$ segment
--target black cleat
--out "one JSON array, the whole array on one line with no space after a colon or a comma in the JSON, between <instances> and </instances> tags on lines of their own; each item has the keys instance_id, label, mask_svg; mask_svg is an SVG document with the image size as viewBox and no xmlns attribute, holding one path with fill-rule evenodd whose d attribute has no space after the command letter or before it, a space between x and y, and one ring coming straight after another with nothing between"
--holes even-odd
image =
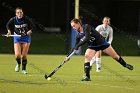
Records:
<instances>
[{"instance_id":1,"label":"black cleat","mask_svg":"<svg viewBox=\"0 0 140 93\"><path fill-rule=\"evenodd\" d=\"M81 81L91 81L91 79L85 76Z\"/></svg>"},{"instance_id":2,"label":"black cleat","mask_svg":"<svg viewBox=\"0 0 140 93\"><path fill-rule=\"evenodd\" d=\"M134 68L132 65L128 64L126 64L126 68L130 69L128 70L133 70Z\"/></svg>"}]
</instances>

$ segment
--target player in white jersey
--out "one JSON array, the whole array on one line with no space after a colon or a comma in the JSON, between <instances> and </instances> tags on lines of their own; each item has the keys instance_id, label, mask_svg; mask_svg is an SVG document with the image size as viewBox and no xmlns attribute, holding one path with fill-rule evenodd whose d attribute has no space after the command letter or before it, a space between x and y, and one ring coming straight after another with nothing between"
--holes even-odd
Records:
<instances>
[{"instance_id":1,"label":"player in white jersey","mask_svg":"<svg viewBox=\"0 0 140 93\"><path fill-rule=\"evenodd\" d=\"M113 30L111 26L109 26L110 22L110 18L106 16L104 17L102 22L104 23L96 27L96 29L107 41L107 42L111 44L111 43L113 39ZM101 50L99 51L97 51L95 55L92 59L90 63L90 64L91 69L93 64L96 60L96 72L100 72L101 70L101 54L102 54Z\"/></svg>"}]
</instances>

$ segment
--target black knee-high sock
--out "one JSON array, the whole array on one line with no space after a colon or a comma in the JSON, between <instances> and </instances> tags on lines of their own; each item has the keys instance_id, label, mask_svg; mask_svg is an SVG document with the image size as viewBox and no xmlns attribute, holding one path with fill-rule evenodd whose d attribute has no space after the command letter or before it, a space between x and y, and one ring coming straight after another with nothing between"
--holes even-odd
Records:
<instances>
[{"instance_id":1,"label":"black knee-high sock","mask_svg":"<svg viewBox=\"0 0 140 93\"><path fill-rule=\"evenodd\" d=\"M21 58L16 58L17 63L20 65L21 63Z\"/></svg>"},{"instance_id":2,"label":"black knee-high sock","mask_svg":"<svg viewBox=\"0 0 140 93\"><path fill-rule=\"evenodd\" d=\"M90 78L90 62L86 62L88 63L84 63L84 70L87 77Z\"/></svg>"},{"instance_id":3,"label":"black knee-high sock","mask_svg":"<svg viewBox=\"0 0 140 93\"><path fill-rule=\"evenodd\" d=\"M22 62L22 70L26 70L27 59L23 59Z\"/></svg>"},{"instance_id":4,"label":"black knee-high sock","mask_svg":"<svg viewBox=\"0 0 140 93\"><path fill-rule=\"evenodd\" d=\"M120 60L116 60L123 66L126 67L126 63L127 64L121 57L121 55L119 59Z\"/></svg>"}]
</instances>

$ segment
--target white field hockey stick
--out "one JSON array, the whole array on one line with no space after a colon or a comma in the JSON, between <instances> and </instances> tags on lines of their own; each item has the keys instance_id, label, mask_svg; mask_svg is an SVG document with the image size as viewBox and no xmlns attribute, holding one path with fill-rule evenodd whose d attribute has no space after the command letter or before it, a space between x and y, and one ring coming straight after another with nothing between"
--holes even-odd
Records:
<instances>
[{"instance_id":1,"label":"white field hockey stick","mask_svg":"<svg viewBox=\"0 0 140 93\"><path fill-rule=\"evenodd\" d=\"M1 36L12 37L21 37L21 35L3 35Z\"/></svg>"},{"instance_id":2,"label":"white field hockey stick","mask_svg":"<svg viewBox=\"0 0 140 93\"><path fill-rule=\"evenodd\" d=\"M76 51L75 49L62 63L57 67L52 71L54 72L50 72L52 73L47 76L47 74L45 74L44 78L45 76L45 80L46 79L52 76L64 63L69 60L69 59Z\"/></svg>"}]
</instances>

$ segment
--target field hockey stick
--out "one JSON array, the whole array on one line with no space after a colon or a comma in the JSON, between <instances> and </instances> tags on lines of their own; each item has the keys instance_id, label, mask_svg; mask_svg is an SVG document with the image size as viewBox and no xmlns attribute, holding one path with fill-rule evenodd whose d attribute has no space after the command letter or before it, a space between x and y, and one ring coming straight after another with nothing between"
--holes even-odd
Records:
<instances>
[{"instance_id":1,"label":"field hockey stick","mask_svg":"<svg viewBox=\"0 0 140 93\"><path fill-rule=\"evenodd\" d=\"M21 37L21 35L3 35L1 36L12 37Z\"/></svg>"},{"instance_id":2,"label":"field hockey stick","mask_svg":"<svg viewBox=\"0 0 140 93\"><path fill-rule=\"evenodd\" d=\"M46 76L44 76L46 80L48 77L51 77L63 64L70 59L70 58L76 51L75 49L70 55L66 57L66 58L59 66L54 69L52 73L47 76L47 74L44 75Z\"/></svg>"}]
</instances>

